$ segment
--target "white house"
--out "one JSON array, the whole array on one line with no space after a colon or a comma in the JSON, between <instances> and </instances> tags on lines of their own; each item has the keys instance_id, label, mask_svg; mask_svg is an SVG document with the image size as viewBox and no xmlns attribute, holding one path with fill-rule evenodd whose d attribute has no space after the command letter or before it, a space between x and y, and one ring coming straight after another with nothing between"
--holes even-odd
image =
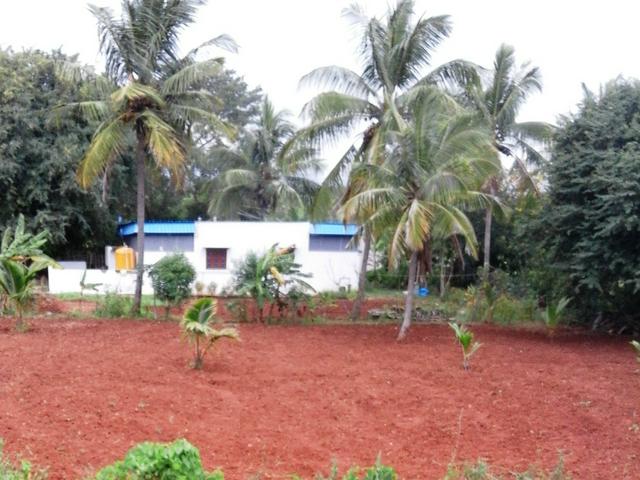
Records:
<instances>
[{"instance_id":1,"label":"white house","mask_svg":"<svg viewBox=\"0 0 640 480\"><path fill-rule=\"evenodd\" d=\"M218 292L229 286L235 265L251 251L262 253L276 243L283 247L295 245L295 261L301 264L301 270L312 275L308 282L318 291L337 290L341 288L356 288L361 256L361 252L349 243L357 230L356 226L336 223L282 222L171 221L145 222L145 265L152 265L165 255L177 252L183 253L193 265L197 273L196 280L203 283L206 290L209 285L216 284ZM105 252L107 270L86 270L85 283L99 284L98 291L117 291L121 293L134 293L135 272L117 272L115 268L115 251L117 247L107 246ZM75 261L73 264L63 265L63 269L49 269L49 289L51 293L79 292L81 280L86 269ZM119 226L118 231L124 243L135 249L136 245L137 224L133 222ZM151 281L145 276L143 293L152 293Z\"/></svg>"}]
</instances>

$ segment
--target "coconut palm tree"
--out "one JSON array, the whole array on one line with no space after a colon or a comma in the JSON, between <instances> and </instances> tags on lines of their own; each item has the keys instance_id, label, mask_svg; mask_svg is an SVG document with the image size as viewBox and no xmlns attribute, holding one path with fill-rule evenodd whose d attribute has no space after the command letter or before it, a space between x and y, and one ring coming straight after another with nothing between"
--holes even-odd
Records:
<instances>
[{"instance_id":1,"label":"coconut palm tree","mask_svg":"<svg viewBox=\"0 0 640 480\"><path fill-rule=\"evenodd\" d=\"M308 177L318 174L321 169L321 163L316 156L316 150L299 142L294 136L295 128L284 111L276 111L269 99L265 98L262 105L260 118L255 128L247 130L242 136L238 143L230 148L214 148L211 155L220 172L219 176L213 181L213 192L210 208L211 216L226 218L239 218L243 220L263 220L267 217L289 218L293 211L297 209L308 210L319 185Z\"/></svg>"},{"instance_id":2,"label":"coconut palm tree","mask_svg":"<svg viewBox=\"0 0 640 480\"><path fill-rule=\"evenodd\" d=\"M474 256L476 252L476 238L472 225L464 213L464 209L485 207L492 202L491 197L479 192L480 185L499 170L499 163L486 128L478 122L475 116L464 111L451 99L435 87L422 91L407 109L410 120L403 131L388 131L389 140L385 142L389 146L383 162L376 164L359 163L350 173L349 184L357 187L343 203L341 210L344 220L348 221L363 211L371 212L364 225L377 235L389 230L393 232L390 244L389 259L393 263L405 254L409 256L409 274L404 316L398 339L404 339L411 324L414 291L419 255L424 249L425 242L431 238L444 238L460 234L466 241L467 250Z\"/></svg>"},{"instance_id":3,"label":"coconut palm tree","mask_svg":"<svg viewBox=\"0 0 640 480\"><path fill-rule=\"evenodd\" d=\"M316 96L306 105L303 113L310 119L310 125L299 132L299 136L315 144L326 144L359 132L359 140L350 147L327 176L316 200L315 217L325 216L332 209L336 191L344 191L344 180L349 168L355 163L380 164L384 161L386 130L401 130L407 126L401 106L429 85L451 82L468 82L476 73L473 65L461 60L449 62L426 73L435 50L451 31L451 24L448 15L414 19L414 1L400 0L388 13L384 19L366 16L361 6L353 6L344 12L360 33L359 53L362 65L362 74L342 67L330 66L318 68L302 78L301 85L331 89ZM363 232L363 256L359 279L358 292L351 316L354 320L358 318L364 298L365 276L371 242L371 233L364 227ZM363 211L353 219L362 224L371 212ZM350 198L344 194L338 203L344 203Z\"/></svg>"},{"instance_id":4,"label":"coconut palm tree","mask_svg":"<svg viewBox=\"0 0 640 480\"><path fill-rule=\"evenodd\" d=\"M96 84L102 98L64 106L77 109L91 119L100 122L78 170L78 179L82 186L87 187L100 176L106 175L112 162L134 148L137 185L137 271L134 312L138 313L140 309L144 263L145 173L149 160L179 181L187 158L188 134L193 124L199 122L209 124L227 133L232 130L211 111L212 95L197 88L204 79L220 70L223 59L217 58L198 61L197 54L203 47L216 46L234 51L236 47L229 37L222 35L205 42L182 57L178 56L178 36L183 28L193 23L197 7L205 2L198 0L123 0L122 17L116 17L109 9L90 6L91 11L97 20L101 52L106 56L106 73L108 81L98 77Z\"/></svg>"},{"instance_id":5,"label":"coconut palm tree","mask_svg":"<svg viewBox=\"0 0 640 480\"><path fill-rule=\"evenodd\" d=\"M498 155L506 156L512 163L510 178L515 179L517 189L537 192L537 184L529 169L529 165L538 166L544 162L544 157L539 149L540 145L549 144L554 127L544 122L517 122L520 109L532 93L540 92L542 88L540 69L524 64L519 67L516 63L514 47L502 44L496 52L493 68L488 75L484 75L470 76L464 88L463 102L474 110L492 132L492 140ZM484 249L483 254L485 280L488 276L490 267L491 232L493 212L490 204L485 213ZM502 180L502 169L500 174L490 178L485 187L486 191L493 195L497 194Z\"/></svg>"}]
</instances>

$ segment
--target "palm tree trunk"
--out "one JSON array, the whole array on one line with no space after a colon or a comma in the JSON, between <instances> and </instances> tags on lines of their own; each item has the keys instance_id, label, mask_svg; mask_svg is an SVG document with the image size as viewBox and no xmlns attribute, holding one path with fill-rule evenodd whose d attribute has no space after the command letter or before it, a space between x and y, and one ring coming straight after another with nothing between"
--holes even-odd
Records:
<instances>
[{"instance_id":1,"label":"palm tree trunk","mask_svg":"<svg viewBox=\"0 0 640 480\"><path fill-rule=\"evenodd\" d=\"M484 237L483 260L483 280L488 282L490 271L491 240L492 216L493 208L490 204L485 213L485 226ZM491 195L495 195L495 190L492 178L489 188L489 192Z\"/></svg>"},{"instance_id":2,"label":"palm tree trunk","mask_svg":"<svg viewBox=\"0 0 640 480\"><path fill-rule=\"evenodd\" d=\"M409 266L409 275L407 289L407 295L405 301L404 317L397 339L399 341L403 340L406 336L411 323L415 285L415 281L418 259L418 252L413 251L411 255Z\"/></svg>"},{"instance_id":3,"label":"palm tree trunk","mask_svg":"<svg viewBox=\"0 0 640 480\"><path fill-rule=\"evenodd\" d=\"M372 237L368 228L365 228L364 235L364 241L362 258L358 281L358 288L357 295L354 301L350 317L353 322L360 318L362 306L365 298L366 274L371 245Z\"/></svg>"},{"instance_id":4,"label":"palm tree trunk","mask_svg":"<svg viewBox=\"0 0 640 480\"><path fill-rule=\"evenodd\" d=\"M489 277L490 265L491 239L492 215L492 208L491 206L486 209L485 216L484 246L483 249L483 280L487 281Z\"/></svg>"},{"instance_id":5,"label":"palm tree trunk","mask_svg":"<svg viewBox=\"0 0 640 480\"><path fill-rule=\"evenodd\" d=\"M138 136L136 152L137 199L137 262L136 283L134 301L132 312L135 316L141 314L141 306L142 288L144 269L144 242L145 204L145 146L142 138Z\"/></svg>"},{"instance_id":6,"label":"palm tree trunk","mask_svg":"<svg viewBox=\"0 0 640 480\"><path fill-rule=\"evenodd\" d=\"M446 266L445 262L444 253L441 253L440 260L440 290L439 294L440 298L444 298L446 291L447 284L446 283Z\"/></svg>"}]
</instances>

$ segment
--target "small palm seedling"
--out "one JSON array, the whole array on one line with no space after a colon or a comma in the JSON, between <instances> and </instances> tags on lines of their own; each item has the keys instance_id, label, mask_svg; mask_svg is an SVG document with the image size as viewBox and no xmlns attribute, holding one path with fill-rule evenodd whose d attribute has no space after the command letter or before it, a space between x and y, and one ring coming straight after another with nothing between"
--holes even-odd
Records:
<instances>
[{"instance_id":1,"label":"small palm seedling","mask_svg":"<svg viewBox=\"0 0 640 480\"><path fill-rule=\"evenodd\" d=\"M184 335L194 344L195 350L195 355L193 365L193 369L201 369L203 364L204 357L208 350L219 340L223 338L228 338L238 340L239 334L236 328L231 327L227 327L217 330L212 327L217 321L216 315L217 309L217 303L213 300L209 298L202 298L197 301L187 310L181 323L181 327Z\"/></svg>"},{"instance_id":2,"label":"small palm seedling","mask_svg":"<svg viewBox=\"0 0 640 480\"><path fill-rule=\"evenodd\" d=\"M475 341L473 333L463 325L459 325L453 322L449 323L449 326L454 330L456 338L461 347L463 356L463 367L465 370L469 370L469 360L474 353L480 348L481 344Z\"/></svg>"},{"instance_id":3,"label":"small palm seedling","mask_svg":"<svg viewBox=\"0 0 640 480\"><path fill-rule=\"evenodd\" d=\"M47 267L51 263L43 261L36 261L27 266L20 262L7 259L0 259L0 294L6 297L14 305L17 318L16 327L17 331L27 331L27 325L24 320L24 313L33 296L33 284L39 272Z\"/></svg>"},{"instance_id":4,"label":"small palm seedling","mask_svg":"<svg viewBox=\"0 0 640 480\"><path fill-rule=\"evenodd\" d=\"M634 340L630 342L630 343L634 349L636 354L636 359L640 364L640 342Z\"/></svg>"},{"instance_id":5,"label":"small palm seedling","mask_svg":"<svg viewBox=\"0 0 640 480\"><path fill-rule=\"evenodd\" d=\"M85 269L83 273L82 277L80 281L80 296L83 297L85 291L92 291L98 293L99 291L98 287L102 285L102 283L90 283L86 281L87 270Z\"/></svg>"},{"instance_id":6,"label":"small palm seedling","mask_svg":"<svg viewBox=\"0 0 640 480\"><path fill-rule=\"evenodd\" d=\"M546 309L542 312L542 316L550 335L553 335L559 324L562 317L563 312L572 299L567 297L563 297L556 303L551 303L547 305Z\"/></svg>"}]
</instances>

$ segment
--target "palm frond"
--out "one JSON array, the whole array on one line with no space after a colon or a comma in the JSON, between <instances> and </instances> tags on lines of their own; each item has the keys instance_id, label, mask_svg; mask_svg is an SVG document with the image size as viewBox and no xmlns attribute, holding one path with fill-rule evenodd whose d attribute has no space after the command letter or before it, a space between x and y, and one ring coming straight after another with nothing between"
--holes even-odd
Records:
<instances>
[{"instance_id":1,"label":"palm frond","mask_svg":"<svg viewBox=\"0 0 640 480\"><path fill-rule=\"evenodd\" d=\"M148 135L147 143L151 154L158 166L169 169L178 180L182 178L185 159L185 151L182 143L171 126L150 110L145 110L138 118L143 122Z\"/></svg>"},{"instance_id":2,"label":"palm frond","mask_svg":"<svg viewBox=\"0 0 640 480\"><path fill-rule=\"evenodd\" d=\"M299 83L299 87L307 87L314 88L323 87L342 94L350 96L356 96L365 100L376 95L375 90L370 86L366 82L360 75L349 69L337 66L326 66L315 69L302 77Z\"/></svg>"},{"instance_id":3,"label":"palm frond","mask_svg":"<svg viewBox=\"0 0 640 480\"><path fill-rule=\"evenodd\" d=\"M184 67L167 78L162 82L161 95L179 95L187 92L208 78L217 74L222 70L223 59L219 58L215 58L199 62L192 63Z\"/></svg>"},{"instance_id":4,"label":"palm frond","mask_svg":"<svg viewBox=\"0 0 640 480\"><path fill-rule=\"evenodd\" d=\"M237 53L239 49L239 46L231 36L224 34L222 34L204 42L191 50L185 55L185 59L191 59L197 56L198 52L203 49L212 46L220 48L225 50L231 53Z\"/></svg>"},{"instance_id":5,"label":"palm frond","mask_svg":"<svg viewBox=\"0 0 640 480\"><path fill-rule=\"evenodd\" d=\"M85 189L102 173L113 158L122 155L125 150L127 143L127 128L121 117L116 118L100 125L93 137L90 145L81 162L77 173L77 177L80 184Z\"/></svg>"}]
</instances>

